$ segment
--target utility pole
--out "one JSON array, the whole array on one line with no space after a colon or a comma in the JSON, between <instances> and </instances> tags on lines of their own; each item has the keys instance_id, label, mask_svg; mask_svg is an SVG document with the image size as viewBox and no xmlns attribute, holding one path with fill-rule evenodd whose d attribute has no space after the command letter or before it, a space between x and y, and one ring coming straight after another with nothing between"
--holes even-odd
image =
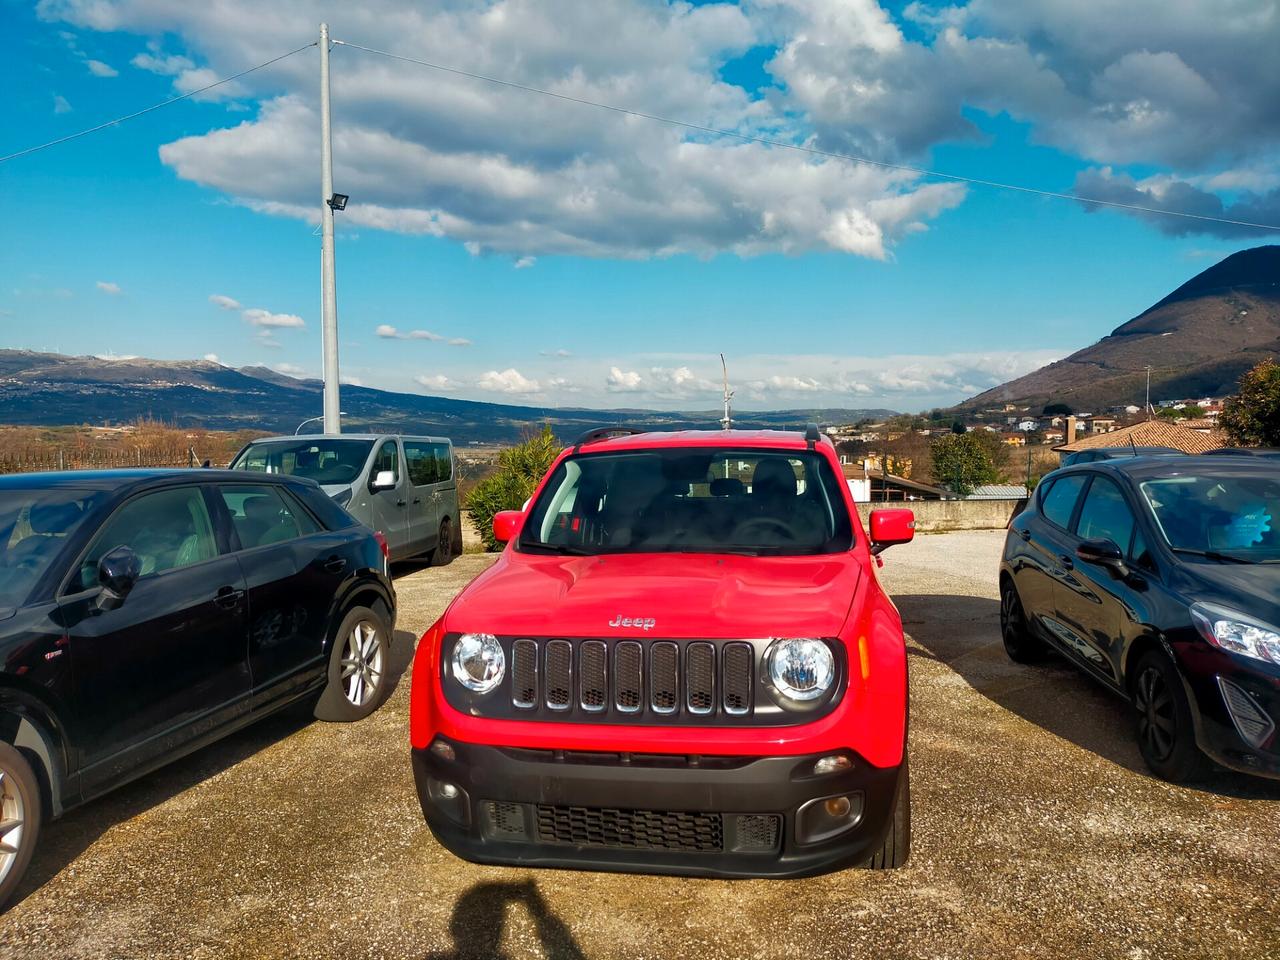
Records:
<instances>
[{"instance_id":1,"label":"utility pole","mask_svg":"<svg viewBox=\"0 0 1280 960\"><path fill-rule=\"evenodd\" d=\"M719 354L722 362L723 380L723 395L724 413L721 421L722 427L725 431L731 429L732 422L731 417L731 401L733 394L729 389L727 374L727 365L723 354Z\"/></svg>"},{"instance_id":2,"label":"utility pole","mask_svg":"<svg viewBox=\"0 0 1280 960\"><path fill-rule=\"evenodd\" d=\"M1151 365L1145 366L1146 374L1146 392L1145 413L1149 420L1152 412L1150 397Z\"/></svg>"},{"instance_id":3,"label":"utility pole","mask_svg":"<svg viewBox=\"0 0 1280 960\"><path fill-rule=\"evenodd\" d=\"M322 238L322 326L324 391L323 396L323 429L326 434L341 433L339 386L339 371L334 244L334 211L330 201L333 197L329 58L330 44L327 22L320 26L319 48L321 75L320 105L321 113L321 160L322 192L321 216Z\"/></svg>"}]
</instances>

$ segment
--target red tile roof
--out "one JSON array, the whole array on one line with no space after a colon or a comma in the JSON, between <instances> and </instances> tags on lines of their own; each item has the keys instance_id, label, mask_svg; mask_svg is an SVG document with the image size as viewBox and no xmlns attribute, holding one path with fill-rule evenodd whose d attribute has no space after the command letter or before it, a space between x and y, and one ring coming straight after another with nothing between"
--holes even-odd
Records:
<instances>
[{"instance_id":1,"label":"red tile roof","mask_svg":"<svg viewBox=\"0 0 1280 960\"><path fill-rule=\"evenodd\" d=\"M1055 446L1054 450L1069 453L1088 449L1136 446L1165 446L1191 454L1204 453L1225 445L1225 438L1217 431L1206 433L1190 429L1180 424L1154 419L1106 433L1085 436L1070 444Z\"/></svg>"}]
</instances>

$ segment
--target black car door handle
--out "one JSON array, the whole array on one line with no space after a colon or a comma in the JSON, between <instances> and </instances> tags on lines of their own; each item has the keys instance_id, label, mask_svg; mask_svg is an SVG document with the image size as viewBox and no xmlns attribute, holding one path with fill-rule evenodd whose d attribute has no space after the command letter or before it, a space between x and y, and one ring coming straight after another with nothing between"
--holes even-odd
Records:
<instances>
[{"instance_id":1,"label":"black car door handle","mask_svg":"<svg viewBox=\"0 0 1280 960\"><path fill-rule=\"evenodd\" d=\"M217 592L214 601L218 606L228 609L232 609L239 605L245 595L245 591L241 589L236 589L230 586L223 586Z\"/></svg>"},{"instance_id":2,"label":"black car door handle","mask_svg":"<svg viewBox=\"0 0 1280 960\"><path fill-rule=\"evenodd\" d=\"M1019 534L1024 542L1029 542L1031 539L1031 534L1029 530L1024 529L1019 531Z\"/></svg>"},{"instance_id":3,"label":"black car door handle","mask_svg":"<svg viewBox=\"0 0 1280 960\"><path fill-rule=\"evenodd\" d=\"M331 573L339 573L344 570L347 564L346 560L338 556L334 556L326 560L323 565L324 569Z\"/></svg>"},{"instance_id":4,"label":"black car door handle","mask_svg":"<svg viewBox=\"0 0 1280 960\"><path fill-rule=\"evenodd\" d=\"M412 502L416 505L422 503L421 498L414 498Z\"/></svg>"},{"instance_id":5,"label":"black car door handle","mask_svg":"<svg viewBox=\"0 0 1280 960\"><path fill-rule=\"evenodd\" d=\"M1059 560L1065 569L1070 570L1074 569L1074 561L1071 556L1065 554L1060 555Z\"/></svg>"},{"instance_id":6,"label":"black car door handle","mask_svg":"<svg viewBox=\"0 0 1280 960\"><path fill-rule=\"evenodd\" d=\"M407 501L404 499L399 499L396 503L397 506L403 506L407 505Z\"/></svg>"}]
</instances>

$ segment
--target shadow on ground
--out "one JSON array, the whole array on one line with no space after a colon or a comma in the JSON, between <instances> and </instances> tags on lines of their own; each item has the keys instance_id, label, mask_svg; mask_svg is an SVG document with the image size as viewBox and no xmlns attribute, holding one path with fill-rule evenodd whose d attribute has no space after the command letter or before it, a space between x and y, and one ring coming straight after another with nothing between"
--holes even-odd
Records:
<instances>
[{"instance_id":1,"label":"shadow on ground","mask_svg":"<svg viewBox=\"0 0 1280 960\"><path fill-rule=\"evenodd\" d=\"M25 878L8 907L17 904L52 879L114 825L133 818L212 777L316 722L310 713L315 701L313 696L268 715L218 741L170 763L72 811L60 819L45 824L39 844ZM388 663L389 699L412 660L416 637L408 631L396 631Z\"/></svg>"},{"instance_id":2,"label":"shadow on ground","mask_svg":"<svg viewBox=\"0 0 1280 960\"><path fill-rule=\"evenodd\" d=\"M1142 776L1151 776L1137 748L1129 704L1055 653L1041 664L1020 665L1008 660L999 637L999 600L983 597L944 595L896 595L894 601L902 615L905 629L919 649L909 647L909 655L938 661L957 673L976 691L1007 710L1061 738ZM1280 783L1220 769L1195 787L1218 795L1240 798L1280 799Z\"/></svg>"},{"instance_id":3,"label":"shadow on ground","mask_svg":"<svg viewBox=\"0 0 1280 960\"><path fill-rule=\"evenodd\" d=\"M455 905L449 924L449 933L454 942L453 950L427 954L427 960L501 960L506 956L501 950L506 927L508 907L515 905L524 907L532 921L543 955L550 960L585 960L585 955L573 937L567 925L551 911L532 879L520 882L492 882L476 884L461 895Z\"/></svg>"}]
</instances>

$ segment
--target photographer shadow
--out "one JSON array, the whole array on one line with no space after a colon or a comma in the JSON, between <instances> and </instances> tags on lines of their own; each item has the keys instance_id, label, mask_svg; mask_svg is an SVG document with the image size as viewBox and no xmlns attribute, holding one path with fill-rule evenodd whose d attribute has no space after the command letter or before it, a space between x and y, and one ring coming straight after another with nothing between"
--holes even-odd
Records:
<instances>
[{"instance_id":1,"label":"photographer shadow","mask_svg":"<svg viewBox=\"0 0 1280 960\"><path fill-rule=\"evenodd\" d=\"M450 951L428 953L425 960L503 960L502 943L506 931L508 906L518 904L524 907L532 921L544 956L551 960L585 960L585 955L574 939L565 923L553 914L533 880L518 882L492 882L476 884L461 895L455 905L449 924L449 933L455 944Z\"/></svg>"}]
</instances>

